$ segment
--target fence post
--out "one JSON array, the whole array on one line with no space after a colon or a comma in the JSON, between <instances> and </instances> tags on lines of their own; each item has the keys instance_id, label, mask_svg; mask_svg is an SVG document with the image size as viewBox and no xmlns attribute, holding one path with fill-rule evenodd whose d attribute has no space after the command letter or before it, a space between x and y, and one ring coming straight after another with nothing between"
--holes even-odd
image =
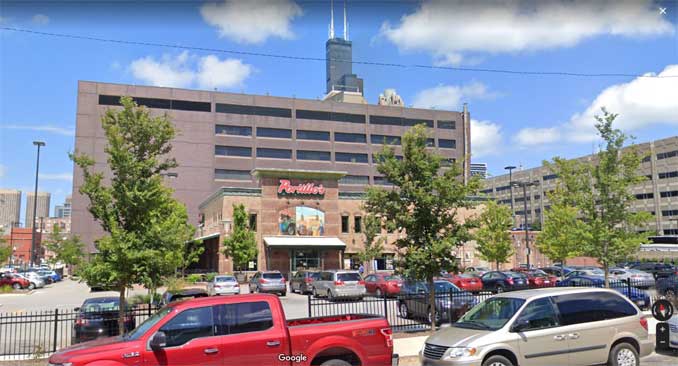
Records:
<instances>
[{"instance_id":1,"label":"fence post","mask_svg":"<svg viewBox=\"0 0 678 366\"><path fill-rule=\"evenodd\" d=\"M453 307L454 301L453 303L454 298L453 300L454 291L450 290L449 295L449 299L450 303L448 309L448 319L450 323L451 325L452 323ZM441 319L442 321L442 316Z\"/></svg>"},{"instance_id":2,"label":"fence post","mask_svg":"<svg viewBox=\"0 0 678 366\"><path fill-rule=\"evenodd\" d=\"M388 302L386 293L385 292L383 296L384 308L384 316L387 320L388 322Z\"/></svg>"},{"instance_id":3,"label":"fence post","mask_svg":"<svg viewBox=\"0 0 678 366\"><path fill-rule=\"evenodd\" d=\"M627 282L628 298L630 300L632 299L631 292L631 278L628 278L626 282Z\"/></svg>"},{"instance_id":4,"label":"fence post","mask_svg":"<svg viewBox=\"0 0 678 366\"><path fill-rule=\"evenodd\" d=\"M152 315L152 306L150 303L148 306L148 317L150 318Z\"/></svg>"},{"instance_id":5,"label":"fence post","mask_svg":"<svg viewBox=\"0 0 678 366\"><path fill-rule=\"evenodd\" d=\"M54 324L53 343L52 352L56 352L57 346L58 325L58 309L59 308L55 309L54 318Z\"/></svg>"},{"instance_id":6,"label":"fence post","mask_svg":"<svg viewBox=\"0 0 678 366\"><path fill-rule=\"evenodd\" d=\"M310 293L308 296L307 294L308 304L308 316L309 318L312 317L312 309L311 302L312 296Z\"/></svg>"}]
</instances>

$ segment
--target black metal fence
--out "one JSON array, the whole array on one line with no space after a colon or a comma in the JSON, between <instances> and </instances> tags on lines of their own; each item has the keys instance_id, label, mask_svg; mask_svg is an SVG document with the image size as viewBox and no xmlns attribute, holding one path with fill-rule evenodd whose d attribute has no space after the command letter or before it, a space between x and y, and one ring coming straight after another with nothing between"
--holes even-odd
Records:
<instances>
[{"instance_id":1,"label":"black metal fence","mask_svg":"<svg viewBox=\"0 0 678 366\"><path fill-rule=\"evenodd\" d=\"M390 297L382 297L366 296L362 300L358 300L336 298L331 301L325 298L318 298L308 295L308 317L314 317L357 313L372 314L385 317L395 332L413 332L430 330L429 301L428 294L418 294L408 293ZM454 322L473 306L494 295L494 292L483 291L473 294L466 292L450 292L436 293L436 311L440 317L435 319L437 324ZM655 287L655 281L624 281L612 280L609 287L629 298L643 310L648 310L655 301L662 296ZM569 281L557 284L560 287L604 287L602 281Z\"/></svg>"},{"instance_id":2,"label":"black metal fence","mask_svg":"<svg viewBox=\"0 0 678 366\"><path fill-rule=\"evenodd\" d=\"M0 313L0 358L8 356L16 356L39 357L52 353L57 350L71 345L73 340L73 329L78 313L72 309L56 309L52 310L14 313ZM158 309L151 307L145 306L131 309L128 314L134 318L137 325L153 314Z\"/></svg>"}]
</instances>

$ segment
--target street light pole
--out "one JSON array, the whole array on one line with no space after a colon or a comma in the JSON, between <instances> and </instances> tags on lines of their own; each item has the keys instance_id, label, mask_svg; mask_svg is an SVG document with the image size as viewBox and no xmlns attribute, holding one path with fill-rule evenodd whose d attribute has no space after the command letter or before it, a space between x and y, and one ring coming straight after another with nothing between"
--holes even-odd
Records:
<instances>
[{"instance_id":1,"label":"street light pole","mask_svg":"<svg viewBox=\"0 0 678 366\"><path fill-rule=\"evenodd\" d=\"M530 254L529 239L529 231L527 223L528 218L527 217L527 186L535 186L539 184L538 180L533 182L517 182L512 185L518 187L523 187L523 197L524 207L523 214L524 220L523 218L523 223L525 234L526 263L529 270L530 266Z\"/></svg>"},{"instance_id":2,"label":"street light pole","mask_svg":"<svg viewBox=\"0 0 678 366\"><path fill-rule=\"evenodd\" d=\"M45 142L39 141L33 141L33 145L37 146L36 172L35 175L35 183L34 198L32 224L32 235L30 259L34 266L35 265L36 257L36 222L37 216L38 182L39 167L40 155L40 150L41 146L46 146Z\"/></svg>"},{"instance_id":3,"label":"street light pole","mask_svg":"<svg viewBox=\"0 0 678 366\"><path fill-rule=\"evenodd\" d=\"M516 166L512 166L511 165L504 167L505 170L509 170L509 180L510 196L510 200L511 214L513 221L513 225L515 228L515 218L514 209L513 198L512 187L513 183L512 178L512 170L516 168Z\"/></svg>"}]
</instances>

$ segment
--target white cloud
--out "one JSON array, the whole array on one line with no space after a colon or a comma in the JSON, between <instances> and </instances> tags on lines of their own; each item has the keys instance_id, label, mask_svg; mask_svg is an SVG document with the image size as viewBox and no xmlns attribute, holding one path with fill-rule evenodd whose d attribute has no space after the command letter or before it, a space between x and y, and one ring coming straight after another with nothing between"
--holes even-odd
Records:
<instances>
[{"instance_id":1,"label":"white cloud","mask_svg":"<svg viewBox=\"0 0 678 366\"><path fill-rule=\"evenodd\" d=\"M130 65L130 69L134 77L152 85L167 87L188 87L194 85L204 88L229 88L241 85L253 70L252 66L243 63L241 59L228 59L220 60L217 56L211 55L199 57L185 51L176 56L163 55L159 61L150 56L134 60Z\"/></svg>"},{"instance_id":2,"label":"white cloud","mask_svg":"<svg viewBox=\"0 0 678 366\"><path fill-rule=\"evenodd\" d=\"M488 121L479 121L471 118L471 149L472 157L475 158L496 154L500 151L502 141L501 126L495 123Z\"/></svg>"},{"instance_id":3,"label":"white cloud","mask_svg":"<svg viewBox=\"0 0 678 366\"><path fill-rule=\"evenodd\" d=\"M39 175L39 179L46 180L71 181L73 180L73 178L72 173L40 173Z\"/></svg>"},{"instance_id":4,"label":"white cloud","mask_svg":"<svg viewBox=\"0 0 678 366\"><path fill-rule=\"evenodd\" d=\"M661 78L639 77L629 82L613 85L602 91L584 111L573 115L568 122L550 128L525 128L519 131L513 138L524 146L546 144L562 140L577 143L588 143L596 140L597 136L595 115L602 115L601 107L605 107L608 111L619 115L615 121L615 127L628 132L647 128L654 125L663 124L678 128L678 102L676 102L678 93L678 65L668 65L658 76L674 76L667 78ZM645 76L656 75L650 73Z\"/></svg>"},{"instance_id":5,"label":"white cloud","mask_svg":"<svg viewBox=\"0 0 678 366\"><path fill-rule=\"evenodd\" d=\"M463 86L447 85L441 85L421 91L415 96L413 106L419 108L455 109L459 107L462 102L474 99L486 99L495 97L496 93L491 93L483 83L477 82L472 82Z\"/></svg>"},{"instance_id":6,"label":"white cloud","mask_svg":"<svg viewBox=\"0 0 678 366\"><path fill-rule=\"evenodd\" d=\"M302 14L302 10L294 1L286 0L266 0L226 1L222 4L209 3L202 6L200 10L204 21L213 26L218 28L220 37L228 38L240 43L249 43L258 44L263 42L270 37L278 37L284 39L290 39L295 36L291 28L291 21Z\"/></svg>"},{"instance_id":7,"label":"white cloud","mask_svg":"<svg viewBox=\"0 0 678 366\"><path fill-rule=\"evenodd\" d=\"M436 64L458 65L465 62L469 53L511 53L525 51L532 51L574 46L587 39L603 35L639 37L673 34L675 30L674 25L661 15L652 0L561 0L528 2L512 1L499 1L488 7L484 1L425 1L414 13L402 16L399 24L393 26L388 22L383 22L380 33L404 51L426 51L432 54Z\"/></svg>"},{"instance_id":8,"label":"white cloud","mask_svg":"<svg viewBox=\"0 0 678 366\"><path fill-rule=\"evenodd\" d=\"M5 129L26 130L40 132L46 132L51 133L68 136L74 136L75 132L73 128L67 128L49 125L33 125L11 124L8 125L4 124L0 124L0 128Z\"/></svg>"},{"instance_id":9,"label":"white cloud","mask_svg":"<svg viewBox=\"0 0 678 366\"><path fill-rule=\"evenodd\" d=\"M47 16L43 14L37 14L32 17L32 22L37 25L45 25L49 24L50 20L51 19Z\"/></svg>"}]
</instances>

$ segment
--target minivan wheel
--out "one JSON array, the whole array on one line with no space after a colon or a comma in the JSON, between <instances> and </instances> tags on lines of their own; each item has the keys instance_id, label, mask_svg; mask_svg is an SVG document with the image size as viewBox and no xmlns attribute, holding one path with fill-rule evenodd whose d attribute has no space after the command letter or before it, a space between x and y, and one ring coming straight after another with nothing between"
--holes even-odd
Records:
<instances>
[{"instance_id":1,"label":"minivan wheel","mask_svg":"<svg viewBox=\"0 0 678 366\"><path fill-rule=\"evenodd\" d=\"M399 314L402 318L407 319L409 318L409 310L406 304L407 303L402 302L399 307Z\"/></svg>"},{"instance_id":2,"label":"minivan wheel","mask_svg":"<svg viewBox=\"0 0 678 366\"><path fill-rule=\"evenodd\" d=\"M495 355L488 358L483 362L482 366L515 366L506 357L499 355Z\"/></svg>"},{"instance_id":3,"label":"minivan wheel","mask_svg":"<svg viewBox=\"0 0 678 366\"><path fill-rule=\"evenodd\" d=\"M610 352L608 361L608 365L613 366L639 366L639 357L638 353L635 348L631 345L627 343L620 343L613 348Z\"/></svg>"}]
</instances>

